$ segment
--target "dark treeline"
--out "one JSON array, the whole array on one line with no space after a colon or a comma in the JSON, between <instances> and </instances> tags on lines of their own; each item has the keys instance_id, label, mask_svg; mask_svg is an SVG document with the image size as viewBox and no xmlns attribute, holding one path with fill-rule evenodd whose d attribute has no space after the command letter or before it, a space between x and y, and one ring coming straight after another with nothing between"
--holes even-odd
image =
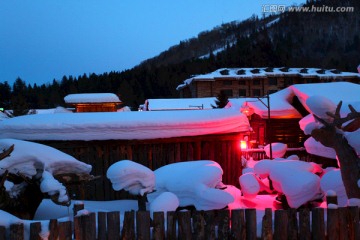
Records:
<instances>
[{"instance_id":1,"label":"dark treeline","mask_svg":"<svg viewBox=\"0 0 360 240\"><path fill-rule=\"evenodd\" d=\"M347 0L339 2L332 0L324 0L313 3L319 6L329 6L354 7L354 11L350 13L328 13L324 12L308 13L300 12L296 13L287 12L276 15L258 17L254 16L242 22L232 22L199 34L197 38L186 40L155 57L145 61L132 69L120 72L115 72L77 76L65 76L61 79L55 80L50 84L42 85L27 85L23 79L17 79L12 87L6 82L0 84L0 107L7 109L12 109L18 114L22 114L24 109L51 108L58 106L64 106L64 98L67 94L76 93L86 93L109 92L117 94L124 104L135 110L148 98L178 98L176 87L191 75L207 73L223 67L314 67L331 69L335 68L344 71L354 72L359 64L360 46L360 2L356 0Z\"/></svg>"}]
</instances>

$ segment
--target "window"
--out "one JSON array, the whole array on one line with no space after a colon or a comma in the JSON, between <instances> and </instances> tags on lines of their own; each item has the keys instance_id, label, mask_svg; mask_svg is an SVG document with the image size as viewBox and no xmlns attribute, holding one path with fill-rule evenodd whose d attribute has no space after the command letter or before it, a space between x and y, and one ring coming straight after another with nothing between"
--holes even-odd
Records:
<instances>
[{"instance_id":1,"label":"window","mask_svg":"<svg viewBox=\"0 0 360 240\"><path fill-rule=\"evenodd\" d=\"M269 78L269 85L277 86L277 79L275 78Z\"/></svg>"},{"instance_id":2,"label":"window","mask_svg":"<svg viewBox=\"0 0 360 240\"><path fill-rule=\"evenodd\" d=\"M223 83L223 85L227 86L232 85L232 81L230 80L224 80Z\"/></svg>"},{"instance_id":3,"label":"window","mask_svg":"<svg viewBox=\"0 0 360 240\"><path fill-rule=\"evenodd\" d=\"M244 80L239 80L238 83L239 81L239 85L246 85L246 81Z\"/></svg>"},{"instance_id":4,"label":"window","mask_svg":"<svg viewBox=\"0 0 360 240\"><path fill-rule=\"evenodd\" d=\"M233 96L233 92L232 89L225 89L227 90L222 90L222 94L223 92L226 96L231 97Z\"/></svg>"},{"instance_id":5,"label":"window","mask_svg":"<svg viewBox=\"0 0 360 240\"><path fill-rule=\"evenodd\" d=\"M239 89L239 96L244 97L246 97L246 93L247 93L246 89Z\"/></svg>"},{"instance_id":6,"label":"window","mask_svg":"<svg viewBox=\"0 0 360 240\"><path fill-rule=\"evenodd\" d=\"M253 89L253 96L258 96L256 97L261 96L261 92L260 89Z\"/></svg>"},{"instance_id":7,"label":"window","mask_svg":"<svg viewBox=\"0 0 360 240\"><path fill-rule=\"evenodd\" d=\"M251 82L253 82L253 85L260 85L260 80L259 79L255 79Z\"/></svg>"}]
</instances>

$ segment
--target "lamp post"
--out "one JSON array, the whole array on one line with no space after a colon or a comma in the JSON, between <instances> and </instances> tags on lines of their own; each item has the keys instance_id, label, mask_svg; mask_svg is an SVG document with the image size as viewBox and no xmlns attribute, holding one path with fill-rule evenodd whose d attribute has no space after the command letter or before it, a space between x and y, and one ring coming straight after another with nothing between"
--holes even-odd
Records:
<instances>
[{"instance_id":1,"label":"lamp post","mask_svg":"<svg viewBox=\"0 0 360 240\"><path fill-rule=\"evenodd\" d=\"M267 98L267 103L264 102L261 98L257 97L257 98L267 109L267 125L266 129L267 141L269 145L270 155L270 159L274 158L273 157L272 150L271 131L270 126L271 122L270 113L271 109L270 108L270 97L268 93L265 97ZM254 110L247 105L247 102L255 102L253 101L247 101L246 100L245 105L241 110L241 112L248 116L252 115L254 111Z\"/></svg>"}]
</instances>

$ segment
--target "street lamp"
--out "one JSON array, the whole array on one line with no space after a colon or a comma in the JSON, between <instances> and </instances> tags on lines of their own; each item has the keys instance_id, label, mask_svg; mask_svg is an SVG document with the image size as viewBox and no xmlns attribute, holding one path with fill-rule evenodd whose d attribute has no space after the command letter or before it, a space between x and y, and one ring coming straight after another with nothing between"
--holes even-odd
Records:
<instances>
[{"instance_id":1,"label":"street lamp","mask_svg":"<svg viewBox=\"0 0 360 240\"><path fill-rule=\"evenodd\" d=\"M266 97L267 101L266 104L261 98L257 97L257 98L267 109L267 129L266 127L267 135L267 141L270 145L269 144L270 155L270 159L272 159L272 146L270 126L271 121L270 118L270 97L268 93L267 95L263 97ZM250 116L254 113L254 109L248 106L247 103L248 102L256 102L254 101L245 101L245 106L241 107L241 112L245 114L246 116Z\"/></svg>"}]
</instances>

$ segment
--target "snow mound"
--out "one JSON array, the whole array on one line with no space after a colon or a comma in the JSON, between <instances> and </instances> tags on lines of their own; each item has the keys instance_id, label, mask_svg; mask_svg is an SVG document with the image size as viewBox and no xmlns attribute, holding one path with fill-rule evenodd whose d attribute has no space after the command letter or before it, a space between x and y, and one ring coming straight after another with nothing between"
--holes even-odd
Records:
<instances>
[{"instance_id":1,"label":"snow mound","mask_svg":"<svg viewBox=\"0 0 360 240\"><path fill-rule=\"evenodd\" d=\"M338 201L338 205L339 207L343 207L347 206L348 202L348 200L345 188L342 179L340 169L333 169L335 170L328 171L323 175L321 179L320 184L322 191L328 193L332 191L336 194Z\"/></svg>"},{"instance_id":2,"label":"snow mound","mask_svg":"<svg viewBox=\"0 0 360 240\"><path fill-rule=\"evenodd\" d=\"M309 137L304 143L304 147L305 147L307 152L311 154L328 158L332 159L336 159L336 153L334 149L332 148L326 147L312 137Z\"/></svg>"},{"instance_id":3,"label":"snow mound","mask_svg":"<svg viewBox=\"0 0 360 240\"><path fill-rule=\"evenodd\" d=\"M158 196L164 192L172 192L179 198L179 206L183 207L188 206L194 206L198 210L205 210L220 209L225 207L234 201L234 197L231 193L215 188L220 185L221 187L223 170L218 163L210 160L201 160L197 161L181 162L167 165L155 170L156 182L156 191L148 195L148 198L150 202L154 201Z\"/></svg>"},{"instance_id":4,"label":"snow mound","mask_svg":"<svg viewBox=\"0 0 360 240\"><path fill-rule=\"evenodd\" d=\"M137 163L130 160L122 160L115 163L110 166L107 171L107 177L111 182L114 190L117 191L124 189L134 195L143 195L153 191L155 187L155 177L154 172L150 169L142 165Z\"/></svg>"},{"instance_id":5,"label":"snow mound","mask_svg":"<svg viewBox=\"0 0 360 240\"><path fill-rule=\"evenodd\" d=\"M88 174L92 171L92 166L79 161L73 157L58 150L48 146L36 143L13 139L0 139L0 150L8 149L10 146L14 145L14 149L10 156L0 161L0 174L3 174L6 169L15 174L20 173L27 177L31 178L32 176L36 175L38 169L40 168L47 171L53 175L69 173L80 174L84 173Z\"/></svg>"},{"instance_id":6,"label":"snow mound","mask_svg":"<svg viewBox=\"0 0 360 240\"><path fill-rule=\"evenodd\" d=\"M260 185L255 175L254 174L249 172L240 176L239 179L240 187L244 197L247 198L252 199L256 197L260 190Z\"/></svg>"},{"instance_id":7,"label":"snow mound","mask_svg":"<svg viewBox=\"0 0 360 240\"><path fill-rule=\"evenodd\" d=\"M274 189L280 193L282 193L286 196L289 206L293 208L297 208L311 200L318 197L318 195L320 192L320 178L314 172L318 171L313 164L301 161L293 160L281 160L279 159L275 161L273 160L263 160L256 164L254 168L254 173L259 175L262 178L269 177L272 181Z\"/></svg>"},{"instance_id":8,"label":"snow mound","mask_svg":"<svg viewBox=\"0 0 360 240\"><path fill-rule=\"evenodd\" d=\"M280 158L284 156L286 152L287 148L287 144L277 142L275 143L271 143L272 151L272 157L275 158ZM270 157L270 144L269 144L265 146L264 149L267 156Z\"/></svg>"},{"instance_id":9,"label":"snow mound","mask_svg":"<svg viewBox=\"0 0 360 240\"><path fill-rule=\"evenodd\" d=\"M166 215L166 212L171 211L175 211L179 206L179 201L178 197L174 194L170 192L163 192L150 203L149 209L151 213L156 212L164 212Z\"/></svg>"},{"instance_id":10,"label":"snow mound","mask_svg":"<svg viewBox=\"0 0 360 240\"><path fill-rule=\"evenodd\" d=\"M329 99L323 96L310 96L306 101L306 103L311 112L315 115L327 121L328 122L332 122L333 118L332 118L326 114L327 112L334 113L336 113L335 112L337 105Z\"/></svg>"}]
</instances>

